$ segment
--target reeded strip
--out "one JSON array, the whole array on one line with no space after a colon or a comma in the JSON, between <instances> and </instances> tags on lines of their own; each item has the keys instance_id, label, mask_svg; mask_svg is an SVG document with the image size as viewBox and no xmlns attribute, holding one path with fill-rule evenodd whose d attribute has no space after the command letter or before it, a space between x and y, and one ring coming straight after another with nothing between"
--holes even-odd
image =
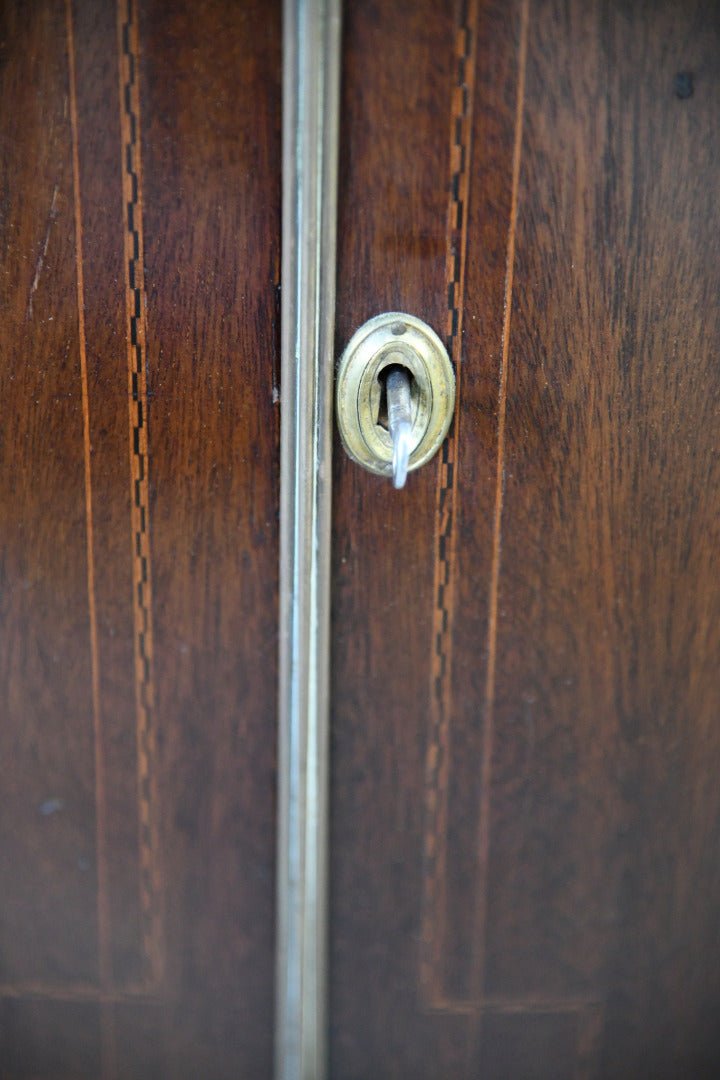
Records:
<instances>
[{"instance_id":1,"label":"reeded strip","mask_svg":"<svg viewBox=\"0 0 720 1080\"><path fill-rule=\"evenodd\" d=\"M278 799L278 875L275 1073L277 1080L322 1080L326 1071L328 748L332 407L340 44L340 0L286 0L284 10L283 168L280 553Z\"/></svg>"}]
</instances>

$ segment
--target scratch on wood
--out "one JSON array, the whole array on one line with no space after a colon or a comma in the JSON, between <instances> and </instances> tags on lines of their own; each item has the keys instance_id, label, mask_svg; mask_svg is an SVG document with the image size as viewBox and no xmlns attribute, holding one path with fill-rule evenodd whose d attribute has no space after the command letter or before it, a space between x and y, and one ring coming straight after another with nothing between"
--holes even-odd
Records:
<instances>
[{"instance_id":1,"label":"scratch on wood","mask_svg":"<svg viewBox=\"0 0 720 1080\"><path fill-rule=\"evenodd\" d=\"M42 249L38 258L34 276L30 291L28 305L26 315L26 322L32 318L33 310L33 299L34 295L37 291L49 244L50 234L53 222L56 216L56 202L60 184L56 184L54 188L48 216Z\"/></svg>"}]
</instances>

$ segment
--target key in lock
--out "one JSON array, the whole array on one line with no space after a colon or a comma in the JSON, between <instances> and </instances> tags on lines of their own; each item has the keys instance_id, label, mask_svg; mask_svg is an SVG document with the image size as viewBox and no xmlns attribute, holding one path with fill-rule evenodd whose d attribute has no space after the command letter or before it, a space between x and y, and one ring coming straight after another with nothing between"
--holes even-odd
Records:
<instances>
[{"instance_id":1,"label":"key in lock","mask_svg":"<svg viewBox=\"0 0 720 1080\"><path fill-rule=\"evenodd\" d=\"M353 336L340 360L337 375L336 406L339 429L344 446L351 459L375 474L392 477L396 488L403 488L407 472L418 468L432 458L442 443L451 422L455 399L455 379L453 369L443 344L435 332L419 318L391 311L369 320Z\"/></svg>"}]
</instances>

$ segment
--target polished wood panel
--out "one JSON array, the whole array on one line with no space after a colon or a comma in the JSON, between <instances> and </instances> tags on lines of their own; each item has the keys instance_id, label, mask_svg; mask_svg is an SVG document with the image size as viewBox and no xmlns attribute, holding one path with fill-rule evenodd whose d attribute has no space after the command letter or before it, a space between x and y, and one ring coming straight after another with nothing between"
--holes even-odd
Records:
<instances>
[{"instance_id":1,"label":"polished wood panel","mask_svg":"<svg viewBox=\"0 0 720 1080\"><path fill-rule=\"evenodd\" d=\"M274 766L276 690L278 436L276 291L279 256L279 11L264 5L168 5L144 4L142 22L144 103L143 127L148 355L153 497L157 711L163 722L162 771L167 917L168 979L184 991L172 1018L174 1076L266 1075L271 1065L274 897Z\"/></svg>"},{"instance_id":2,"label":"polished wood panel","mask_svg":"<svg viewBox=\"0 0 720 1080\"><path fill-rule=\"evenodd\" d=\"M422 95L402 81L397 96L383 81L398 29L388 9L349 7L345 118L376 134L353 145L343 172L338 327L341 346L361 319L400 300L443 332L446 315L415 267L413 242L395 266L377 240L421 206L427 250L463 260L462 237L447 230L441 202L431 214L427 201L440 183L453 202L454 37L473 26L476 59L473 136L458 364L460 390L456 428L437 468L440 497L434 510L428 480L417 475L400 496L339 460L336 471L334 742L333 1065L336 1075L532 1077L716 1076L718 1066L718 808L712 784L720 755L713 724L718 704L714 506L718 227L714 198L720 143L713 118L720 42L712 4L519 1L511 5L465 4L416 28L408 11L409 59L401 77L432 89L423 108L406 108ZM427 149L397 184L407 203L381 217L375 187L398 166L388 162L387 131L404 131L396 162L405 161L421 127ZM359 267L374 308L365 312L357 298ZM458 281L436 265L436 290Z\"/></svg>"},{"instance_id":3,"label":"polished wood panel","mask_svg":"<svg viewBox=\"0 0 720 1080\"><path fill-rule=\"evenodd\" d=\"M3 6L3 185L2 454L3 760L13 768L3 785L0 1073L3 1077L266 1077L271 1069L274 891L274 796L278 451L277 318L280 176L280 22L278 5L51 2Z\"/></svg>"},{"instance_id":4,"label":"polished wood panel","mask_svg":"<svg viewBox=\"0 0 720 1080\"><path fill-rule=\"evenodd\" d=\"M422 1078L459 1070L463 1058L462 1024L418 1011L419 925L423 885L424 780L433 615L438 463L411 475L402 494L350 463L337 443L335 470L331 818L331 1075L353 1077L409 1074ZM397 309L422 316L444 337L448 319L447 236L454 96L458 85L458 23L450 6L347 4L345 11L344 82L341 131L352 132L341 152L337 316L338 351L367 317Z\"/></svg>"},{"instance_id":5,"label":"polished wood panel","mask_svg":"<svg viewBox=\"0 0 720 1080\"><path fill-rule=\"evenodd\" d=\"M6 5L4 12L2 82L3 204L0 342L3 418L0 430L2 530L1 644L3 700L0 753L4 766L0 876L3 896L1 981L87 982L95 978L97 960L92 686L86 545L83 398L77 319L73 170L66 98L57 88L67 86L64 7L43 4L29 21L19 6Z\"/></svg>"},{"instance_id":6,"label":"polished wood panel","mask_svg":"<svg viewBox=\"0 0 720 1080\"><path fill-rule=\"evenodd\" d=\"M140 985L145 977L138 857L138 803L135 686L133 677L133 631L132 554L129 520L130 492L124 255L122 215L122 178L119 165L120 121L117 55L117 17L113 5L75 3L65 32L74 56L74 83L69 88L69 102L76 110L76 128L70 132L77 154L77 223L82 261L78 292L82 304L88 390L88 434L90 449L89 493L93 535L93 581L88 583L94 605L94 634L98 668L97 703L101 779L101 827L98 834L99 895L105 990L111 985L129 987ZM106 125L107 137L98 137L98 117Z\"/></svg>"},{"instance_id":7,"label":"polished wood panel","mask_svg":"<svg viewBox=\"0 0 720 1080\"><path fill-rule=\"evenodd\" d=\"M720 702L718 649L716 404L720 323L710 299L718 288L716 181L720 152L716 121L720 28L714 5L535 4L531 9L512 330L509 354L501 574L498 597L498 632L486 987L495 992L595 995L606 1004L600 1075L716 1075L720 1049L714 1014L720 999L718 974L719 810L714 781L720 754L715 722ZM693 96L677 96L677 75L692 73Z\"/></svg>"}]
</instances>

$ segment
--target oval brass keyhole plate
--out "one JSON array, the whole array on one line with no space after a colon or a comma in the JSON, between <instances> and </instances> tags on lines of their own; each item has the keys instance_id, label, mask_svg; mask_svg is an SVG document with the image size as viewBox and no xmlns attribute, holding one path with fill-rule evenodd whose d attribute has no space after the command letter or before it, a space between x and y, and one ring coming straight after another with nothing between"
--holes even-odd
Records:
<instances>
[{"instance_id":1,"label":"oval brass keyhole plate","mask_svg":"<svg viewBox=\"0 0 720 1080\"><path fill-rule=\"evenodd\" d=\"M392 476L393 445L388 429L382 421L383 375L387 368L398 366L406 368L410 376L412 430L408 471L416 469L428 461L437 452L449 428L455 401L455 376L445 347L435 332L419 318L402 313L390 312L372 318L356 331L343 353L338 366L336 398L338 425L344 446L351 459L377 475Z\"/></svg>"}]
</instances>

